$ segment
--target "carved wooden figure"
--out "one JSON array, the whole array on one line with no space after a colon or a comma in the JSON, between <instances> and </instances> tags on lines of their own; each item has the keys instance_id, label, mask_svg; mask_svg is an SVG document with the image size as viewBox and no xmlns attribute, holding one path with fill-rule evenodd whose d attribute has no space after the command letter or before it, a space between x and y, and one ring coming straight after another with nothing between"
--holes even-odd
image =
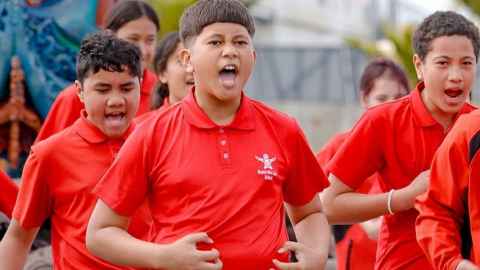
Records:
<instances>
[{"instance_id":1,"label":"carved wooden figure","mask_svg":"<svg viewBox=\"0 0 480 270\"><path fill-rule=\"evenodd\" d=\"M11 60L10 83L9 87L10 93L9 100L4 105L0 107L0 126L10 122L8 149L8 159L11 167L16 168L18 165L19 157L22 150L20 139L22 130L21 127L21 122L35 131L38 132L41 126L41 122L40 119L35 112L26 106L25 101L24 73L21 67L21 63L17 56L13 56Z\"/></svg>"}]
</instances>

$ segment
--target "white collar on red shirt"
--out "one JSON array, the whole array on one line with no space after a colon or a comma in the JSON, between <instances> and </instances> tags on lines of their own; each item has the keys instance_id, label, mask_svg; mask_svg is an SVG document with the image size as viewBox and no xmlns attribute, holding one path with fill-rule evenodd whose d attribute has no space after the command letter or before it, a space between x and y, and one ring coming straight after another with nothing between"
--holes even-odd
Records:
<instances>
[{"instance_id":1,"label":"white collar on red shirt","mask_svg":"<svg viewBox=\"0 0 480 270\"><path fill-rule=\"evenodd\" d=\"M107 137L101 130L90 122L86 117L86 111L82 109L81 113L81 117L73 124L75 132L81 137L90 143L101 143L107 141L112 139ZM131 134L134 129L134 125L132 121L132 123L124 134L121 139L123 141Z\"/></svg>"},{"instance_id":2,"label":"white collar on red shirt","mask_svg":"<svg viewBox=\"0 0 480 270\"><path fill-rule=\"evenodd\" d=\"M189 94L184 99L182 103L182 108L185 114L185 118L190 124L199 128L210 129L221 127L216 124L210 119L208 117L200 107L196 101L194 95L195 88L193 87ZM250 99L242 92L242 96L240 106L238 110L232 123L223 127L225 128L243 130L255 130L255 120L253 110Z\"/></svg>"}]
</instances>

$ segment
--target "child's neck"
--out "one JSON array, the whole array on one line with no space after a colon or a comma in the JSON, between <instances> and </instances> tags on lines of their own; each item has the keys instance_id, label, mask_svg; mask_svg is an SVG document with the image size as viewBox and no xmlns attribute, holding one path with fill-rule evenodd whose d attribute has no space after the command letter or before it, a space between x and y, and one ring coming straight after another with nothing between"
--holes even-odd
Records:
<instances>
[{"instance_id":1,"label":"child's neck","mask_svg":"<svg viewBox=\"0 0 480 270\"><path fill-rule=\"evenodd\" d=\"M237 111L240 105L241 97L230 101L222 101L207 93L199 94L199 90L194 92L197 103L200 107L214 123L220 126L224 126L228 125L233 122Z\"/></svg>"},{"instance_id":2,"label":"child's neck","mask_svg":"<svg viewBox=\"0 0 480 270\"><path fill-rule=\"evenodd\" d=\"M443 111L439 108L430 102L429 102L427 98L425 98L425 91L422 91L422 99L429 112L430 112L433 118L443 127L445 131L449 129L453 123L455 117L457 113L454 113L454 114Z\"/></svg>"}]
</instances>

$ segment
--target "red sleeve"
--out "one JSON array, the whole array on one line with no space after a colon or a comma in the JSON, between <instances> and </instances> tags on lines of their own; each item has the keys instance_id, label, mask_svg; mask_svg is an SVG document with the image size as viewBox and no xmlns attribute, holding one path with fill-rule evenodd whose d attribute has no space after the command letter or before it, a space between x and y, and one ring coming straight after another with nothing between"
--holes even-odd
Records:
<instances>
[{"instance_id":1,"label":"red sleeve","mask_svg":"<svg viewBox=\"0 0 480 270\"><path fill-rule=\"evenodd\" d=\"M156 74L147 69L145 69L143 76L141 87L140 101L136 116L139 116L151 111L151 100L152 94L154 90L153 89L156 83L157 79Z\"/></svg>"},{"instance_id":2,"label":"red sleeve","mask_svg":"<svg viewBox=\"0 0 480 270\"><path fill-rule=\"evenodd\" d=\"M15 205L16 200L18 192L18 186L12 180L12 179L2 171L0 171L0 189L1 193L0 198L0 212L2 212L10 218L11 218L12 212Z\"/></svg>"},{"instance_id":3,"label":"red sleeve","mask_svg":"<svg viewBox=\"0 0 480 270\"><path fill-rule=\"evenodd\" d=\"M383 141L384 135L382 134L386 129L383 122L384 118L378 117L384 112L377 110L367 110L351 132L333 158L327 165L326 171L330 172L351 188L357 190L364 181L370 176L381 169L384 163L384 145Z\"/></svg>"},{"instance_id":4,"label":"red sleeve","mask_svg":"<svg viewBox=\"0 0 480 270\"><path fill-rule=\"evenodd\" d=\"M329 161L330 161L343 143L348 135L348 133L339 133L341 134L337 134L324 145L317 154L316 156L317 160L320 164L320 165L324 171L327 176L329 172L325 170Z\"/></svg>"},{"instance_id":5,"label":"red sleeve","mask_svg":"<svg viewBox=\"0 0 480 270\"><path fill-rule=\"evenodd\" d=\"M152 147L146 138L148 138L144 129L137 128L129 137L124 144L121 149L112 165L108 170L94 190L98 197L117 213L123 216L127 216L131 217L145 200L147 194L150 168L149 159L147 156L147 149Z\"/></svg>"},{"instance_id":6,"label":"red sleeve","mask_svg":"<svg viewBox=\"0 0 480 270\"><path fill-rule=\"evenodd\" d=\"M416 235L418 243L435 269L444 270L454 270L462 258L461 253L461 242L460 229L463 222L464 210L464 198L466 198L466 192L469 178L468 151L468 143L462 126L458 125L453 128L435 154L431 168L430 185L427 193L419 197L417 201L416 207L419 211L419 215L416 220Z\"/></svg>"},{"instance_id":7,"label":"red sleeve","mask_svg":"<svg viewBox=\"0 0 480 270\"><path fill-rule=\"evenodd\" d=\"M68 127L74 123L80 116L80 112L84 107L77 95L77 91L75 85L71 85L63 90L59 94L52 105L48 114L36 138L35 143L45 139L58 132Z\"/></svg>"},{"instance_id":8,"label":"red sleeve","mask_svg":"<svg viewBox=\"0 0 480 270\"><path fill-rule=\"evenodd\" d=\"M329 185L329 183L308 144L304 135L296 122L295 123L295 127L294 138L291 139L293 148L290 152L291 166L289 175L283 187L284 198L287 203L298 206L303 205L309 202L320 192Z\"/></svg>"},{"instance_id":9,"label":"red sleeve","mask_svg":"<svg viewBox=\"0 0 480 270\"><path fill-rule=\"evenodd\" d=\"M41 226L46 218L50 215L52 203L47 175L48 167L43 163L41 159L33 149L27 160L23 171L19 194L13 213L13 218L25 229Z\"/></svg>"}]
</instances>

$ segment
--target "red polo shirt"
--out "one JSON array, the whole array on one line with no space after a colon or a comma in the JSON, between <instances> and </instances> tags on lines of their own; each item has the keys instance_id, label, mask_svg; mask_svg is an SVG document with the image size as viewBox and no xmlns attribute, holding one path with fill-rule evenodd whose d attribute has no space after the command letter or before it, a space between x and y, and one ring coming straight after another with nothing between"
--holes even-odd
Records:
<instances>
[{"instance_id":1,"label":"red polo shirt","mask_svg":"<svg viewBox=\"0 0 480 270\"><path fill-rule=\"evenodd\" d=\"M77 89L74 84L72 84L60 92L52 105L48 114L36 138L35 142L38 142L47 138L71 125L80 117L80 113L84 106L79 99L77 95ZM155 74L146 69L143 74L143 78L141 86L141 90L139 107L137 112L137 116L149 111L151 104L150 98L153 87L155 84L157 79Z\"/></svg>"},{"instance_id":2,"label":"red polo shirt","mask_svg":"<svg viewBox=\"0 0 480 270\"><path fill-rule=\"evenodd\" d=\"M337 270L372 270L374 267L376 254L377 240L369 238L366 232L360 224L354 224L349 229L344 238L336 245L337 265Z\"/></svg>"},{"instance_id":3,"label":"red polo shirt","mask_svg":"<svg viewBox=\"0 0 480 270\"><path fill-rule=\"evenodd\" d=\"M134 122L137 125L150 118L158 112L166 109L170 107L170 104L167 96L163 101L162 106L156 109L135 117Z\"/></svg>"},{"instance_id":4,"label":"red polo shirt","mask_svg":"<svg viewBox=\"0 0 480 270\"><path fill-rule=\"evenodd\" d=\"M90 254L85 247L85 237L88 221L98 198L91 191L111 164L120 147L133 128L131 126L122 139L109 139L97 128L82 116L72 126L33 146L23 171L22 182L16 206L12 217L25 229L41 226L45 219L51 217L52 227L52 247L54 268L59 270L72 269L124 269L126 268L112 266Z\"/></svg>"},{"instance_id":5,"label":"red polo shirt","mask_svg":"<svg viewBox=\"0 0 480 270\"><path fill-rule=\"evenodd\" d=\"M157 114L139 126L122 148L117 158L96 189L98 196L119 214L129 216L148 197L156 230L155 243L171 243L187 234L206 231L215 243L204 248L218 248L225 270L242 269L273 269L272 258L287 260L286 256L280 255L276 252L288 238L284 221L284 201L299 206L310 202L328 183L295 120L245 96L232 123L226 126L219 126L212 122L196 103L194 96L191 92L183 102Z\"/></svg>"},{"instance_id":6,"label":"red polo shirt","mask_svg":"<svg viewBox=\"0 0 480 270\"><path fill-rule=\"evenodd\" d=\"M350 134L350 130L346 132L337 134L324 145L316 155L317 160L327 176L331 173L328 171L327 164L332 160L334 156ZM377 193L381 193L382 189L380 185L382 181L378 179L380 177L378 173L374 173L373 175L369 177L358 187L356 191L360 193L371 194Z\"/></svg>"},{"instance_id":7,"label":"red polo shirt","mask_svg":"<svg viewBox=\"0 0 480 270\"><path fill-rule=\"evenodd\" d=\"M6 215L10 218L11 218L12 213L16 200L18 192L18 187L12 180L9 176L2 171L0 171L0 212L4 213Z\"/></svg>"},{"instance_id":8,"label":"red polo shirt","mask_svg":"<svg viewBox=\"0 0 480 270\"><path fill-rule=\"evenodd\" d=\"M351 131L347 131L347 132L338 133L333 136L320 150L316 155L316 157L322 168L323 169L325 170L329 161L333 158L336 153L348 136L350 132ZM327 171L325 174L328 175Z\"/></svg>"},{"instance_id":9,"label":"red polo shirt","mask_svg":"<svg viewBox=\"0 0 480 270\"><path fill-rule=\"evenodd\" d=\"M434 154L446 135L444 128L434 119L423 103L420 93L425 86L421 83L406 97L391 102L379 105L367 110L333 159L328 165L328 170L353 189L358 188L366 178L376 172L380 174L384 191L402 188L411 183L421 172L429 169ZM415 238L415 219L418 213L414 208L407 211L384 216L379 237L376 265L376 269L432 269L418 245ZM458 115L474 110L473 105L465 104Z\"/></svg>"},{"instance_id":10,"label":"red polo shirt","mask_svg":"<svg viewBox=\"0 0 480 270\"><path fill-rule=\"evenodd\" d=\"M479 151L480 147L480 111L477 110L467 115L461 116L438 150L432 163L429 188L427 192L418 198L416 206L420 213L416 221L416 231L418 242L434 267L440 270L454 270L462 259L461 250L462 243L461 228L467 228L472 237L473 246L469 257L478 267L480 263L480 229L479 225L480 215L480 163ZM466 225L465 216L468 216L470 226Z\"/></svg>"},{"instance_id":11,"label":"red polo shirt","mask_svg":"<svg viewBox=\"0 0 480 270\"><path fill-rule=\"evenodd\" d=\"M376 256L377 243L377 239L370 239L364 229L360 224L353 224L347 231L343 238L336 245L337 266L339 270L362 269L373 270ZM342 133L336 135L323 146L317 155L317 159L324 170L326 175L327 175L331 172L325 171L328 163L335 155L349 135L350 131ZM356 192L368 194L381 193L382 188L380 186L381 180L379 174L375 173L364 181L356 191ZM334 232L339 229L335 226L333 228ZM343 231L345 228L341 228Z\"/></svg>"}]
</instances>

